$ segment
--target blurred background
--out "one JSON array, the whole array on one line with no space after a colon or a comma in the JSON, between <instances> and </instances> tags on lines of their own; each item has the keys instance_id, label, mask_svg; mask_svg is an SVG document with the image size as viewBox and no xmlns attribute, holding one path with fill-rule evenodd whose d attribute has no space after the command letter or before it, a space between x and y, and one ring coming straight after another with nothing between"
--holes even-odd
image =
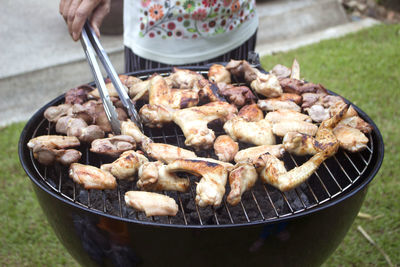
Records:
<instances>
[{"instance_id":1,"label":"blurred background","mask_svg":"<svg viewBox=\"0 0 400 267\"><path fill-rule=\"evenodd\" d=\"M289 66L295 57L300 63L302 76L315 83L322 83L329 89L350 99L368 114L376 122L384 137L386 149L384 165L372 184L361 213L345 240L327 262L325 266L366 266L399 265L400 209L399 193L400 184L396 178L400 156L398 99L400 95L400 0L257 0L257 7L260 20L256 51L261 55L263 67L268 70L278 63ZM47 223L37 203L29 181L18 161L17 148L18 139L25 123L35 111L52 99L71 88L93 80L80 43L72 41L63 20L58 11L59 0L1 0L0 5L0 95L0 224L0 240L3 245L0 249L0 265L16 266L59 265L78 265L60 243ZM101 40L118 72L123 73L122 0L113 0L111 12L103 23ZM374 242L370 242L356 228L362 224Z\"/></svg>"}]
</instances>

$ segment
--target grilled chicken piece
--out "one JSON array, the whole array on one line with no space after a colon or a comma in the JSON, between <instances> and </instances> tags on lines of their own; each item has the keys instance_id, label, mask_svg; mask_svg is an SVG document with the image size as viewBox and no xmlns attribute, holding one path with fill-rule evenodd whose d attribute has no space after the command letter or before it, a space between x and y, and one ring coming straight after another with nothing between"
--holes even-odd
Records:
<instances>
[{"instance_id":1,"label":"grilled chicken piece","mask_svg":"<svg viewBox=\"0 0 400 267\"><path fill-rule=\"evenodd\" d=\"M287 101L283 101L272 99L268 99L264 100L258 100L258 105L262 110L266 111L285 110L291 110L295 111L300 112L301 110L300 106L299 106L295 103L291 101L285 100Z\"/></svg>"},{"instance_id":2,"label":"grilled chicken piece","mask_svg":"<svg viewBox=\"0 0 400 267\"><path fill-rule=\"evenodd\" d=\"M210 68L209 67L208 78L211 82L216 83L221 83L230 84L231 82L231 75L229 71L222 65L218 64L213 64Z\"/></svg>"},{"instance_id":3,"label":"grilled chicken piece","mask_svg":"<svg viewBox=\"0 0 400 267\"><path fill-rule=\"evenodd\" d=\"M215 137L214 131L213 131L206 126L210 122L218 119L224 122L237 113L237 109L233 106L225 102L212 102L202 106L189 108L176 111L173 115L173 120L182 130L186 138L185 145L192 146L196 149L207 149L211 147L214 141Z\"/></svg>"},{"instance_id":4,"label":"grilled chicken piece","mask_svg":"<svg viewBox=\"0 0 400 267\"><path fill-rule=\"evenodd\" d=\"M280 64L276 64L270 72L272 73L280 79L281 78L289 78L289 77L291 74L291 70L285 66Z\"/></svg>"},{"instance_id":5,"label":"grilled chicken piece","mask_svg":"<svg viewBox=\"0 0 400 267\"><path fill-rule=\"evenodd\" d=\"M227 135L222 135L217 137L214 143L214 147L215 153L220 161L228 162L232 161L239 149L238 143L233 141L231 137Z\"/></svg>"},{"instance_id":6,"label":"grilled chicken piece","mask_svg":"<svg viewBox=\"0 0 400 267\"><path fill-rule=\"evenodd\" d=\"M123 135L127 135L131 136L140 147L144 150L148 144L153 142L151 139L142 133L135 123L129 120L128 120L121 122L121 134Z\"/></svg>"},{"instance_id":7,"label":"grilled chicken piece","mask_svg":"<svg viewBox=\"0 0 400 267\"><path fill-rule=\"evenodd\" d=\"M244 106L239 110L238 116L250 122L256 122L262 120L264 117L263 111L256 105L258 104L253 104Z\"/></svg>"},{"instance_id":8,"label":"grilled chicken piece","mask_svg":"<svg viewBox=\"0 0 400 267\"><path fill-rule=\"evenodd\" d=\"M128 135L117 135L107 138L97 139L92 142L91 145L90 151L94 153L102 154L107 155L114 157L115 157L119 156L122 152L135 149L136 147L136 143L134 138Z\"/></svg>"},{"instance_id":9,"label":"grilled chicken piece","mask_svg":"<svg viewBox=\"0 0 400 267\"><path fill-rule=\"evenodd\" d=\"M299 105L302 103L302 96L297 94L289 93L284 93L278 97L273 98L269 98L272 100L287 101L291 101Z\"/></svg>"},{"instance_id":10,"label":"grilled chicken piece","mask_svg":"<svg viewBox=\"0 0 400 267\"><path fill-rule=\"evenodd\" d=\"M149 92L149 104L154 105L152 104L162 105L166 107L177 109L181 109L189 107L195 106L199 103L199 98L198 91L191 89L171 89L166 82L163 77L159 75L155 75L150 79Z\"/></svg>"},{"instance_id":11,"label":"grilled chicken piece","mask_svg":"<svg viewBox=\"0 0 400 267\"><path fill-rule=\"evenodd\" d=\"M265 119L271 123L274 124L274 123L278 123L284 121L299 121L312 122L311 118L307 115L296 111L290 110L276 110L278 111L269 112L266 114Z\"/></svg>"},{"instance_id":12,"label":"grilled chicken piece","mask_svg":"<svg viewBox=\"0 0 400 267\"><path fill-rule=\"evenodd\" d=\"M106 189L115 189L117 185L115 177L110 173L93 166L80 164L78 163L72 163L69 169L69 176L77 183L83 185L85 189L97 189L101 190Z\"/></svg>"},{"instance_id":13,"label":"grilled chicken piece","mask_svg":"<svg viewBox=\"0 0 400 267\"><path fill-rule=\"evenodd\" d=\"M292 132L288 132L283 139L283 144L286 150L290 153L297 155L313 155L317 153L321 152L325 153L327 157L331 156L337 152L339 145L338 141L334 134L333 130L338 124L342 119L346 113L348 109L348 105L342 105L342 109L337 112L333 117L323 121L317 130L315 138L309 135Z\"/></svg>"},{"instance_id":14,"label":"grilled chicken piece","mask_svg":"<svg viewBox=\"0 0 400 267\"><path fill-rule=\"evenodd\" d=\"M196 188L196 196L195 200L197 205L201 207L205 207L209 205L212 205L216 207L220 205L225 192L225 185L227 181L228 171L232 169L234 165L215 160L204 158L196 158L194 159L179 159L167 165L166 171L171 172L187 172L196 175L200 175L201 179Z\"/></svg>"},{"instance_id":15,"label":"grilled chicken piece","mask_svg":"<svg viewBox=\"0 0 400 267\"><path fill-rule=\"evenodd\" d=\"M229 102L239 108L246 104L250 104L255 103L256 98L249 88L246 86L236 86L229 84L219 83L218 86L218 93L225 97Z\"/></svg>"},{"instance_id":16,"label":"grilled chicken piece","mask_svg":"<svg viewBox=\"0 0 400 267\"><path fill-rule=\"evenodd\" d=\"M46 109L43 115L48 121L52 122L56 122L62 117L67 115L69 110L72 106L72 104L61 104L57 106L52 106Z\"/></svg>"},{"instance_id":17,"label":"grilled chicken piece","mask_svg":"<svg viewBox=\"0 0 400 267\"><path fill-rule=\"evenodd\" d=\"M360 130L344 125L338 125L333 131L340 144L340 147L348 151L353 152L357 152L362 150L366 148L369 140Z\"/></svg>"},{"instance_id":18,"label":"grilled chicken piece","mask_svg":"<svg viewBox=\"0 0 400 267\"><path fill-rule=\"evenodd\" d=\"M129 90L127 85L128 83L131 87L134 83L137 83L141 81L140 79L133 77L129 78L128 76L124 75L119 75L119 78L123 86L123 88L127 93ZM106 80L105 82L106 88L108 92L110 97L116 97L118 98L119 96L114 86L111 81L112 80ZM100 99L100 94L97 88L95 90L91 91L88 95L89 98L96 99Z\"/></svg>"},{"instance_id":19,"label":"grilled chicken piece","mask_svg":"<svg viewBox=\"0 0 400 267\"><path fill-rule=\"evenodd\" d=\"M108 82L104 84L108 92L110 97L116 97L118 98L119 96L112 82ZM88 98L93 99L100 99L100 94L98 89L96 87L96 89L88 93ZM124 85L123 86L123 91L124 89L127 93L128 92L128 88Z\"/></svg>"},{"instance_id":20,"label":"grilled chicken piece","mask_svg":"<svg viewBox=\"0 0 400 267\"><path fill-rule=\"evenodd\" d=\"M237 79L244 80L248 83L250 83L254 80L256 79L258 73L257 69L252 67L247 61L243 60L230 60L230 61L225 67L226 69L230 71L230 73L236 77Z\"/></svg>"},{"instance_id":21,"label":"grilled chicken piece","mask_svg":"<svg viewBox=\"0 0 400 267\"><path fill-rule=\"evenodd\" d=\"M169 82L171 83L172 87L176 88L185 89L192 89L195 85L195 83L199 80L204 79L204 77L200 74L196 72L190 70L184 69L182 69L174 67L173 69L173 73L168 77Z\"/></svg>"},{"instance_id":22,"label":"grilled chicken piece","mask_svg":"<svg viewBox=\"0 0 400 267\"><path fill-rule=\"evenodd\" d=\"M245 149L241 150L235 155L234 160L236 163L247 162L255 164L258 159L262 154L269 153L274 156L278 158L282 157L285 151L285 150L282 144L277 144L279 145L265 145L252 147Z\"/></svg>"},{"instance_id":23,"label":"grilled chicken piece","mask_svg":"<svg viewBox=\"0 0 400 267\"><path fill-rule=\"evenodd\" d=\"M149 143L146 147L145 151L148 156L152 158L160 161L164 163L170 163L177 159L191 158L195 158L196 154L193 152L189 150L178 147L173 145L161 143Z\"/></svg>"},{"instance_id":24,"label":"grilled chicken piece","mask_svg":"<svg viewBox=\"0 0 400 267\"><path fill-rule=\"evenodd\" d=\"M327 158L323 153L318 153L315 155L302 165L291 170L287 171L284 165L283 161L281 161L275 157L269 154L265 154L261 156L263 161L265 162L265 167L261 170L260 175L262 181L271 185L275 187L281 191L288 191L296 187L307 180L318 168L322 162Z\"/></svg>"},{"instance_id":25,"label":"grilled chicken piece","mask_svg":"<svg viewBox=\"0 0 400 267\"><path fill-rule=\"evenodd\" d=\"M175 216L178 211L178 206L173 198L168 196L156 193L151 192L135 191L127 191L124 198L127 205L130 206L139 211L144 211L147 217L154 216Z\"/></svg>"},{"instance_id":26,"label":"grilled chicken piece","mask_svg":"<svg viewBox=\"0 0 400 267\"><path fill-rule=\"evenodd\" d=\"M172 122L172 115L174 111L173 109L160 105L150 104L146 104L140 109L139 114L141 118L144 125L149 127L152 128L162 128L162 126L171 122Z\"/></svg>"},{"instance_id":27,"label":"grilled chicken piece","mask_svg":"<svg viewBox=\"0 0 400 267\"><path fill-rule=\"evenodd\" d=\"M284 146L286 151L287 151L292 154L301 156L304 155L313 155L317 153L317 149L316 148L318 143L317 142L313 136L297 133L299 132L288 132L284 137L282 143Z\"/></svg>"},{"instance_id":28,"label":"grilled chicken piece","mask_svg":"<svg viewBox=\"0 0 400 267\"><path fill-rule=\"evenodd\" d=\"M257 75L256 79L252 81L250 85L252 89L256 91L259 94L268 97L276 97L281 96L283 92L278 79L275 75L271 74L265 74L258 71L257 70Z\"/></svg>"},{"instance_id":29,"label":"grilled chicken piece","mask_svg":"<svg viewBox=\"0 0 400 267\"><path fill-rule=\"evenodd\" d=\"M101 165L101 169L109 172L118 179L124 179L133 180L134 176L137 172L140 166L149 161L146 157L140 153L136 152L132 150L129 150L122 153L118 159L113 162L109 164L105 164Z\"/></svg>"},{"instance_id":30,"label":"grilled chicken piece","mask_svg":"<svg viewBox=\"0 0 400 267\"><path fill-rule=\"evenodd\" d=\"M73 118L68 116L64 116L59 119L56 124L56 133L66 134L68 136L77 136L80 141L89 143L96 139L104 137L104 132L99 126L95 125L88 125L83 119L79 118Z\"/></svg>"},{"instance_id":31,"label":"grilled chicken piece","mask_svg":"<svg viewBox=\"0 0 400 267\"><path fill-rule=\"evenodd\" d=\"M343 101L339 101L329 107L329 112L331 116L331 117L335 114L339 112L345 104L345 102ZM346 113L343 118L344 119L355 116L358 116L358 114L354 107L350 105Z\"/></svg>"},{"instance_id":32,"label":"grilled chicken piece","mask_svg":"<svg viewBox=\"0 0 400 267\"><path fill-rule=\"evenodd\" d=\"M300 80L300 68L299 64L296 59L294 59L291 69L291 73L290 77L291 79L295 79Z\"/></svg>"},{"instance_id":33,"label":"grilled chicken piece","mask_svg":"<svg viewBox=\"0 0 400 267\"><path fill-rule=\"evenodd\" d=\"M69 90L65 93L65 104L81 104L85 103L88 99L88 93L94 90L95 90L95 88L91 86L87 85L82 85L76 88L73 88Z\"/></svg>"},{"instance_id":34,"label":"grilled chicken piece","mask_svg":"<svg viewBox=\"0 0 400 267\"><path fill-rule=\"evenodd\" d=\"M372 130L372 126L366 122L358 116L353 116L344 119L340 121L338 125L343 125L358 129L359 130L364 133L370 133Z\"/></svg>"},{"instance_id":35,"label":"grilled chicken piece","mask_svg":"<svg viewBox=\"0 0 400 267\"><path fill-rule=\"evenodd\" d=\"M42 135L44 136L40 136L30 139L27 145L30 149L32 149L36 146L40 145L45 146L49 148L62 149L72 147L76 147L80 145L80 143L77 137L73 136L48 135Z\"/></svg>"},{"instance_id":36,"label":"grilled chicken piece","mask_svg":"<svg viewBox=\"0 0 400 267\"><path fill-rule=\"evenodd\" d=\"M307 109L307 111L312 120L316 122L321 122L329 118L330 117L329 110L320 105L313 105L311 108Z\"/></svg>"},{"instance_id":37,"label":"grilled chicken piece","mask_svg":"<svg viewBox=\"0 0 400 267\"><path fill-rule=\"evenodd\" d=\"M283 137L283 136L289 132L297 132L313 136L315 135L319 127L314 124L307 122L303 121L299 121L293 120L294 121L286 120L285 120L280 122L275 123L272 127L272 131L275 135Z\"/></svg>"},{"instance_id":38,"label":"grilled chicken piece","mask_svg":"<svg viewBox=\"0 0 400 267\"><path fill-rule=\"evenodd\" d=\"M180 178L174 173L166 171L166 167L168 167L159 161L155 162L148 162L143 164L139 169L139 179L137 183L138 188L142 190L151 191L162 191L164 190L169 191L173 191L186 192L190 185L189 179Z\"/></svg>"},{"instance_id":39,"label":"grilled chicken piece","mask_svg":"<svg viewBox=\"0 0 400 267\"><path fill-rule=\"evenodd\" d=\"M234 169L230 172L229 177L229 182L231 190L227 197L227 201L230 205L235 206L241 201L241 197L244 192L252 188L257 180L258 176L255 168L252 164L248 163L240 163L235 165Z\"/></svg>"},{"instance_id":40,"label":"grilled chicken piece","mask_svg":"<svg viewBox=\"0 0 400 267\"><path fill-rule=\"evenodd\" d=\"M34 157L38 162L44 165L51 165L57 162L61 163L63 165L68 166L71 164L79 161L82 155L81 152L78 151L74 149L60 149L50 148L41 144L37 145L36 145L31 149Z\"/></svg>"},{"instance_id":41,"label":"grilled chicken piece","mask_svg":"<svg viewBox=\"0 0 400 267\"><path fill-rule=\"evenodd\" d=\"M129 95L134 102L138 101L139 99L148 100L148 95L151 77L149 79L135 83L129 87Z\"/></svg>"},{"instance_id":42,"label":"grilled chicken piece","mask_svg":"<svg viewBox=\"0 0 400 267\"><path fill-rule=\"evenodd\" d=\"M326 89L320 84L307 83L303 81L297 79L289 78L284 78L279 80L279 81L284 93L293 93L301 95L302 94L307 93L326 92Z\"/></svg>"},{"instance_id":43,"label":"grilled chicken piece","mask_svg":"<svg viewBox=\"0 0 400 267\"><path fill-rule=\"evenodd\" d=\"M256 145L271 145L275 144L275 137L273 134L271 125L268 121L264 119L256 122L249 122L244 119L239 117L235 117L225 123L223 127L226 133L235 141L239 140L240 141Z\"/></svg>"}]
</instances>

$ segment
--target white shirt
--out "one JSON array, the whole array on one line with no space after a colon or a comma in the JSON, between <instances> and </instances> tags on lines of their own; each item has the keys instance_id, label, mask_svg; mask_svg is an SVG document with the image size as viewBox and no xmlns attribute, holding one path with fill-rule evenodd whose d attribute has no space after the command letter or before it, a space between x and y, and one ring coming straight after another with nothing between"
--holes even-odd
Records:
<instances>
[{"instance_id":1,"label":"white shirt","mask_svg":"<svg viewBox=\"0 0 400 267\"><path fill-rule=\"evenodd\" d=\"M124 45L132 49L134 53L143 58L167 64L187 64L207 60L223 54L239 46L249 39L256 32L258 25L258 19L255 9L255 0L128 0L124 1Z\"/></svg>"}]
</instances>

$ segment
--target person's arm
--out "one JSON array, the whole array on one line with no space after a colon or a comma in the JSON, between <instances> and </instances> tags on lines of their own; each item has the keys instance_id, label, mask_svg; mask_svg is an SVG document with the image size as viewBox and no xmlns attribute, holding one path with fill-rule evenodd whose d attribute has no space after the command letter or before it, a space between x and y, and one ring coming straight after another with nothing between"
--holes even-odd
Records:
<instances>
[{"instance_id":1,"label":"person's arm","mask_svg":"<svg viewBox=\"0 0 400 267\"><path fill-rule=\"evenodd\" d=\"M89 19L91 25L98 36L100 36L99 28L105 16L109 13L110 9L110 4L111 0L61 0L60 2L59 11L68 25L68 29L74 41L77 41L80 37L83 26L86 20Z\"/></svg>"}]
</instances>

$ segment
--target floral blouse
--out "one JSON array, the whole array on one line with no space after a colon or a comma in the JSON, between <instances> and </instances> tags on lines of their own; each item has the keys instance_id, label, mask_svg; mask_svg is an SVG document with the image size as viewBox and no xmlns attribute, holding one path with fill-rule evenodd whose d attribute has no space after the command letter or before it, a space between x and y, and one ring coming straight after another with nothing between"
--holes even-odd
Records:
<instances>
[{"instance_id":1,"label":"floral blouse","mask_svg":"<svg viewBox=\"0 0 400 267\"><path fill-rule=\"evenodd\" d=\"M171 1L140 0L140 29L139 36L143 37L147 36L153 38L158 35L164 38L168 38L172 37L179 38L197 38L203 35L216 35L230 31L235 28L240 26L244 21L254 17L254 0L247 1L233 0L193 0Z\"/></svg>"},{"instance_id":2,"label":"floral blouse","mask_svg":"<svg viewBox=\"0 0 400 267\"><path fill-rule=\"evenodd\" d=\"M134 53L145 58L165 63L177 62L185 64L196 56L196 60L201 61L214 57L238 46L248 39L251 35L255 33L258 26L258 20L255 10L255 0L124 0L124 44L132 49Z\"/></svg>"}]
</instances>

